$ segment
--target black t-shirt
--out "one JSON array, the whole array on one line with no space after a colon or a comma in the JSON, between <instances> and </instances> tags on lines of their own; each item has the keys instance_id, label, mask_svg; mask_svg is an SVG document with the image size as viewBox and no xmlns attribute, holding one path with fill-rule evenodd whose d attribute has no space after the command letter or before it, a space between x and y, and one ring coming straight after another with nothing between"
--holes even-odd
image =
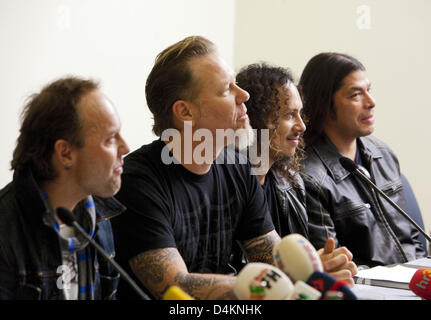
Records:
<instances>
[{"instance_id":1,"label":"black t-shirt","mask_svg":"<svg viewBox=\"0 0 431 320\"><path fill-rule=\"evenodd\" d=\"M115 196L128 208L121 216L112 219L119 262L127 267L127 260L146 250L170 247L176 247L185 261L189 272L206 273L230 273L234 271L228 266L234 240L247 240L264 234L274 229L264 196L256 176L252 175L250 164L239 164L239 153L226 149L222 154L224 162L236 164L220 164L220 157L213 163L209 172L202 175L195 175L179 164L164 164L161 160L161 152L165 144L162 140L156 140L128 155L125 160L121 191Z\"/></svg>"}]
</instances>

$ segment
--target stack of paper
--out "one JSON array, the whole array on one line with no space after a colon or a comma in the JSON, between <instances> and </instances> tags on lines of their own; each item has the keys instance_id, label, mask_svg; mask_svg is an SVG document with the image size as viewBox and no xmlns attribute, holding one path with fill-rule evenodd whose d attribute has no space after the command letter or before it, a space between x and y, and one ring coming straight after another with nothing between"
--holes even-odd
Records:
<instances>
[{"instance_id":1,"label":"stack of paper","mask_svg":"<svg viewBox=\"0 0 431 320\"><path fill-rule=\"evenodd\" d=\"M375 267L358 271L358 273L355 277L355 282L358 284L363 284L367 285L389 287L394 288L405 289L409 289L409 283L417 269L401 265L397 265L392 267L380 266Z\"/></svg>"}]
</instances>

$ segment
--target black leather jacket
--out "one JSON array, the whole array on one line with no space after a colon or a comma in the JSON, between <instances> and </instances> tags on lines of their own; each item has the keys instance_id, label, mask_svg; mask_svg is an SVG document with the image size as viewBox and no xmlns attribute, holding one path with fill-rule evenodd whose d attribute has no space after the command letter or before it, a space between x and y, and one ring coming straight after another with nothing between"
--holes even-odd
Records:
<instances>
[{"instance_id":1,"label":"black leather jacket","mask_svg":"<svg viewBox=\"0 0 431 320\"><path fill-rule=\"evenodd\" d=\"M62 263L58 235L52 227L44 223L43 218L44 214L48 209L42 198L42 194L31 173L15 174L12 182L0 191L0 299L29 300L57 300L63 298L62 292L57 285L57 281L61 275L57 273L57 269ZM109 219L124 211L124 207L115 198L104 199L93 197L96 207L96 227L95 240L113 257L115 253L111 225ZM114 299L120 275L106 261L103 257L98 257L93 247L92 253L94 262L95 286L95 299Z\"/></svg>"},{"instance_id":2,"label":"black leather jacket","mask_svg":"<svg viewBox=\"0 0 431 320\"><path fill-rule=\"evenodd\" d=\"M345 246L352 252L357 265L366 265L371 266L401 263L425 256L424 248L418 239L419 232L385 200L352 174L345 170L339 162L340 153L327 137L323 136L318 142L306 149L305 171L303 177L306 188L306 203L309 222L310 240L316 248L321 248L329 236L334 237L339 245ZM403 194L403 187L400 176L400 170L398 160L391 150L382 142L376 138L371 136L358 138L358 146L365 166L370 173L374 183L402 208L406 211L406 204Z\"/></svg>"},{"instance_id":3,"label":"black leather jacket","mask_svg":"<svg viewBox=\"0 0 431 320\"><path fill-rule=\"evenodd\" d=\"M299 233L308 239L308 219L305 207L305 188L304 183L300 175L296 173L295 177L297 181L297 183L294 187L286 178L282 177L278 171L271 169L270 170L265 178L272 180L276 192L277 198L281 212L279 212L279 216L276 216L272 210L271 214L274 226L278 234L282 237L292 233ZM270 209L275 205L270 203L268 204Z\"/></svg>"}]
</instances>

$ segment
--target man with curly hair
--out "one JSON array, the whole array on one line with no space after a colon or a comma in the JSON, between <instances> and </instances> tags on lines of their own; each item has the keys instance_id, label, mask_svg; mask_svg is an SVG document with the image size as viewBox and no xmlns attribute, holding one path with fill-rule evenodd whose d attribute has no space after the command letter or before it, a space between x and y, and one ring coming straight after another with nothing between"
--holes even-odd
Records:
<instances>
[{"instance_id":1,"label":"man with curly hair","mask_svg":"<svg viewBox=\"0 0 431 320\"><path fill-rule=\"evenodd\" d=\"M305 205L305 190L303 181L299 175L300 163L304 155L302 135L306 129L305 125L301 117L302 105L301 97L294 83L291 73L283 68L262 63L249 65L241 69L237 76L237 84L249 92L250 97L246 104L250 123L257 132L257 144L261 146L262 130L269 130L269 162L263 173L258 175L258 179L264 190L275 229L281 237L294 233L298 233L308 238L308 220ZM357 269L350 252L346 247L335 248L334 238L328 238L323 248L318 251L321 256L325 270L334 276L351 282L351 276L356 274ZM325 260L329 257L334 260Z\"/></svg>"}]
</instances>

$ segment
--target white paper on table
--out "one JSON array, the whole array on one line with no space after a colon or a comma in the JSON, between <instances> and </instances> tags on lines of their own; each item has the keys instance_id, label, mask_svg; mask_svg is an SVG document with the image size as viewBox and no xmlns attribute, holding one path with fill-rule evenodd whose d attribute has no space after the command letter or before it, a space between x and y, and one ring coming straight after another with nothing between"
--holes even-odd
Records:
<instances>
[{"instance_id":1,"label":"white paper on table","mask_svg":"<svg viewBox=\"0 0 431 320\"><path fill-rule=\"evenodd\" d=\"M379 266L368 269L359 270L356 276L360 278L366 279L383 280L397 282L405 283L409 283L417 269L400 265L397 265L392 267Z\"/></svg>"}]
</instances>

